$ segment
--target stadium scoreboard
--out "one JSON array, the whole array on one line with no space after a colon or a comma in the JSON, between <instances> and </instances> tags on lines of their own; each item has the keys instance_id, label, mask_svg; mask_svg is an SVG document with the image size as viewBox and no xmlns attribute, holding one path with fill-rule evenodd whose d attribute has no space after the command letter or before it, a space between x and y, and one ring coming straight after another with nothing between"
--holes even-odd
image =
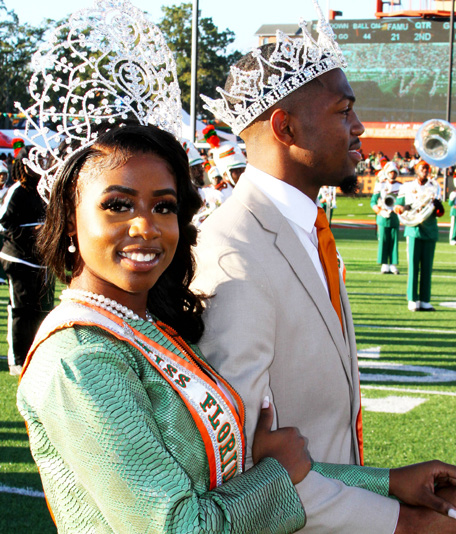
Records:
<instances>
[{"instance_id":1,"label":"stadium scoreboard","mask_svg":"<svg viewBox=\"0 0 456 534\"><path fill-rule=\"evenodd\" d=\"M331 21L332 28L340 45L347 44L380 43L414 43L418 44L425 43L430 43L449 42L449 36L450 22L446 20L430 20L418 18L396 18L398 19L337 20ZM311 23L315 32L315 23Z\"/></svg>"}]
</instances>

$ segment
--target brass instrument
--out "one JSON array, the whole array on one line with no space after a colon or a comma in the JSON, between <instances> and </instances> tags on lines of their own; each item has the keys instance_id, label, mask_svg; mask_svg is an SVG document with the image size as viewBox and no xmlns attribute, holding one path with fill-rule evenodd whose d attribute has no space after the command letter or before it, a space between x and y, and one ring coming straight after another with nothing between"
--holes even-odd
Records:
<instances>
[{"instance_id":1,"label":"brass instrument","mask_svg":"<svg viewBox=\"0 0 456 534\"><path fill-rule=\"evenodd\" d=\"M382 199L382 195L378 200L378 205L381 209L380 213L378 214L385 218L389 218L393 210L395 205L396 197L395 195L390 193L390 194L385 195Z\"/></svg>"},{"instance_id":2,"label":"brass instrument","mask_svg":"<svg viewBox=\"0 0 456 534\"><path fill-rule=\"evenodd\" d=\"M440 119L433 119L424 122L418 130L415 139L415 146L418 153L425 162L435 167L442 168L450 167L456 164L456 128L448 122ZM417 226L427 219L433 212L435 208L434 201L436 200L437 186L433 191L429 190L414 201L409 209L398 215L400 222L406 226Z\"/></svg>"},{"instance_id":3,"label":"brass instrument","mask_svg":"<svg viewBox=\"0 0 456 534\"><path fill-rule=\"evenodd\" d=\"M422 124L418 130L415 139L415 146L422 159L431 165L440 168L450 167L456 164L456 129L453 125L446 121L438 119L432 119Z\"/></svg>"},{"instance_id":4,"label":"brass instrument","mask_svg":"<svg viewBox=\"0 0 456 534\"><path fill-rule=\"evenodd\" d=\"M426 220L431 215L435 208L434 201L436 197L437 187L427 191L421 195L411 204L410 209L405 211L401 214L397 214L401 223L405 226L417 226Z\"/></svg>"}]
</instances>

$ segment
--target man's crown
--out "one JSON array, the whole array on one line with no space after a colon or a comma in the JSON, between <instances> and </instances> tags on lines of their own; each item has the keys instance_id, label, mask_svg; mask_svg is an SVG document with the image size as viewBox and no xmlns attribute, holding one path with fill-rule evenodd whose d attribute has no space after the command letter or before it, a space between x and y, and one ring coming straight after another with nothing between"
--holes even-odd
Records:
<instances>
[{"instance_id":1,"label":"man's crown","mask_svg":"<svg viewBox=\"0 0 456 534\"><path fill-rule=\"evenodd\" d=\"M93 8L80 10L72 15L67 23L57 28L35 54L32 63L33 72L29 87L34 104L25 110L16 102L16 106L27 118L25 138L34 145L28 156L27 165L42 177L38 189L43 198L47 197L52 187L56 174L67 160L74 153L69 145L75 141L79 144L78 152L96 142L97 135L93 127L104 121L118 123L128 119L137 120L141 125L153 124L179 138L181 130L181 110L180 91L177 80L175 60L160 30L145 17L144 13L135 7L127 0L95 0ZM63 152L57 147L63 138L68 146ZM44 139L45 148L38 143Z\"/></svg>"},{"instance_id":2,"label":"man's crown","mask_svg":"<svg viewBox=\"0 0 456 534\"><path fill-rule=\"evenodd\" d=\"M328 71L337 68L345 68L347 64L330 25L325 19L317 0L312 0L318 16L317 29L318 36L315 41L307 27L307 23L302 18L299 24L302 32L302 38L290 38L278 29L276 33L276 47L269 57L263 57L261 48L251 51L251 56L256 62L256 68L246 71L233 65L230 70L231 85L227 90L217 87L221 97L216 100L200 95L206 103L205 108L213 113L217 118L230 126L236 135L240 133L261 114L295 90Z\"/></svg>"}]
</instances>

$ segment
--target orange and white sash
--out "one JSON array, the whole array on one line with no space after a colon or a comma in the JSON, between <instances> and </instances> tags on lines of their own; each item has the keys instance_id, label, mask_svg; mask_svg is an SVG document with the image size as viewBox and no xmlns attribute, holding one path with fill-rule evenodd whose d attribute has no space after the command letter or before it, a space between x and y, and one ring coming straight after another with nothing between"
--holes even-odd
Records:
<instances>
[{"instance_id":1,"label":"orange and white sash","mask_svg":"<svg viewBox=\"0 0 456 534\"><path fill-rule=\"evenodd\" d=\"M244 415L244 405L239 395L200 358L182 341L173 344L182 352L182 346L195 363L187 361L149 338L112 313L86 303L71 301L65 301L46 317L40 328L25 363L23 373L25 372L38 346L56 331L76 325L100 327L120 340L128 343L141 352L148 361L180 396L194 419L203 439L210 467L210 490L218 486L243 471L245 447L243 433ZM173 337L168 335L166 330L154 326L173 343Z\"/></svg>"}]
</instances>

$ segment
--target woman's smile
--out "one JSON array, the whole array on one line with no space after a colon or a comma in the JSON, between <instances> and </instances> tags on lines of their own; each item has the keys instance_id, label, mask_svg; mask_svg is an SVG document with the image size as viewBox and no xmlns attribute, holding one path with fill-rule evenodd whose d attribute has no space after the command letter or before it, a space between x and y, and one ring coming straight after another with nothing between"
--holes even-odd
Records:
<instances>
[{"instance_id":1,"label":"woman's smile","mask_svg":"<svg viewBox=\"0 0 456 534\"><path fill-rule=\"evenodd\" d=\"M117 252L121 259L125 261L125 265L133 269L137 269L146 270L154 267L158 262L160 257L161 251L157 249L153 250L149 249L139 248L141 249L133 250L129 251L125 250Z\"/></svg>"}]
</instances>

